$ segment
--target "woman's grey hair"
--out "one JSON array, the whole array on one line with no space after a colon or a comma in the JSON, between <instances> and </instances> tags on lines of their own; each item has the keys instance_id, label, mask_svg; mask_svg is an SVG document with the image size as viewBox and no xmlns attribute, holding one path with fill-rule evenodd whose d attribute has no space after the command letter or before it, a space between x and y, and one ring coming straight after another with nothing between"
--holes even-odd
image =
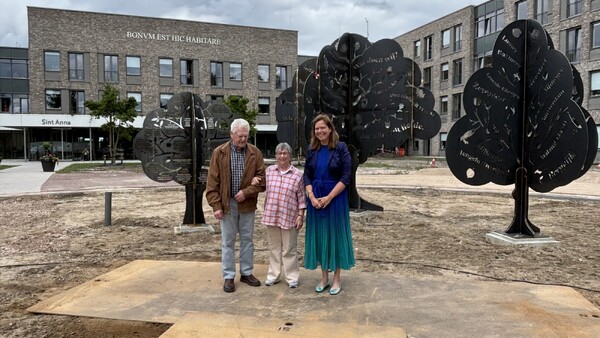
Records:
<instances>
[{"instance_id":1,"label":"woman's grey hair","mask_svg":"<svg viewBox=\"0 0 600 338\"><path fill-rule=\"evenodd\" d=\"M291 147L288 143L284 142L277 144L275 151L276 151L276 153L280 151L287 151L292 157L292 151Z\"/></svg>"},{"instance_id":2,"label":"woman's grey hair","mask_svg":"<svg viewBox=\"0 0 600 338\"><path fill-rule=\"evenodd\" d=\"M250 126L248 122L246 120L239 118L241 119L236 119L231 123L230 130L233 133L238 129L242 128L248 131L250 130Z\"/></svg>"}]
</instances>

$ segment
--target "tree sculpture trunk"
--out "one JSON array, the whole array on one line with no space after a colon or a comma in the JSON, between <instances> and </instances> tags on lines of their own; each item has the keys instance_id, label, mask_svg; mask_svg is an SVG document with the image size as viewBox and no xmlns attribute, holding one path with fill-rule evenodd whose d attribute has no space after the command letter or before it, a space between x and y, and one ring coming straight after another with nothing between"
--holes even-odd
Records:
<instances>
[{"instance_id":1,"label":"tree sculpture trunk","mask_svg":"<svg viewBox=\"0 0 600 338\"><path fill-rule=\"evenodd\" d=\"M516 170L516 176L515 187L512 196L515 201L514 217L512 223L505 232L508 234L522 234L534 237L539 237L540 233L540 229L531 222L528 218L528 196L527 171L525 168L521 167Z\"/></svg>"}]
</instances>

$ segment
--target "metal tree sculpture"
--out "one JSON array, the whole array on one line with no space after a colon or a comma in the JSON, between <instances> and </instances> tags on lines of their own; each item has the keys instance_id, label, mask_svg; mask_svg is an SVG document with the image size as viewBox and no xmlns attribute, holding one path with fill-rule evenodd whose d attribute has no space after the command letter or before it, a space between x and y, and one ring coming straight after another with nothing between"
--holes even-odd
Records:
<instances>
[{"instance_id":1,"label":"metal tree sculpture","mask_svg":"<svg viewBox=\"0 0 600 338\"><path fill-rule=\"evenodd\" d=\"M358 209L383 210L380 206L374 205L362 199L357 193L355 175L359 164L363 163L381 147L394 147L402 144L411 138L429 139L437 134L441 126L441 119L433 109L435 101L429 89L417 86L421 83L421 73L417 64L410 59L404 57L402 49L396 41L389 39L383 39L371 44L365 37L355 34L346 33L332 44L324 47L321 51L318 59L310 59L302 64L296 73L293 86L290 92L285 91L277 101L278 137L280 141L287 141L298 149L307 144L310 137L310 123L317 113L322 112L331 116L342 141L347 142L352 159L352 178L349 190L350 207ZM293 112L291 99L297 108L297 114Z\"/></svg>"},{"instance_id":2,"label":"metal tree sculpture","mask_svg":"<svg viewBox=\"0 0 600 338\"><path fill-rule=\"evenodd\" d=\"M202 196L205 189L206 179L206 171L201 168L209 160L212 149L229 139L229 125L233 119L233 115L229 108L222 102L212 102L204 103L199 96L188 92L175 94L168 103L166 111L161 108L151 111L144 120L143 128L135 137L133 146L136 157L141 160L144 172L150 179L159 182L174 181L185 186L186 190L186 207L183 224L204 224L205 220L202 207Z\"/></svg>"},{"instance_id":3,"label":"metal tree sculpture","mask_svg":"<svg viewBox=\"0 0 600 338\"><path fill-rule=\"evenodd\" d=\"M548 34L538 22L533 20L519 20L508 25L500 33L493 49L492 67L477 70L468 80L464 92L464 106L467 114L457 121L448 133L446 147L447 162L453 174L465 184L480 185L491 182L502 185L514 184L515 214L512 223L506 231L507 234L520 234L537 237L540 231L528 218L528 188L541 192L548 192L557 187L565 185L584 174L590 167L596 152L598 142L594 122L589 113L580 107L583 89L581 79L564 55L554 49Z\"/></svg>"}]
</instances>

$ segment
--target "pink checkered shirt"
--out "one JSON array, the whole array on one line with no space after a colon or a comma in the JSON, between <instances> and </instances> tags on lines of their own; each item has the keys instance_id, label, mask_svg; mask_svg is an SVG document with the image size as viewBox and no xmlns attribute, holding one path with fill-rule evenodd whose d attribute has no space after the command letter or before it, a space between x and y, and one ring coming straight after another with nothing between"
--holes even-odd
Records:
<instances>
[{"instance_id":1,"label":"pink checkered shirt","mask_svg":"<svg viewBox=\"0 0 600 338\"><path fill-rule=\"evenodd\" d=\"M266 170L266 187L265 208L262 220L262 224L273 226L277 226L284 229L290 229L295 228L298 214L300 209L306 209L306 199L301 171L292 165L288 170L282 172L277 165L271 165Z\"/></svg>"}]
</instances>

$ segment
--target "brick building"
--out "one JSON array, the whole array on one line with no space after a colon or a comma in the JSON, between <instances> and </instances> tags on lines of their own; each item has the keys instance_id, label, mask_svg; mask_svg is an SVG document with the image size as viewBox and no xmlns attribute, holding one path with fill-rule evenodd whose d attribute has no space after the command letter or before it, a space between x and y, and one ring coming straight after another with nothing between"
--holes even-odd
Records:
<instances>
[{"instance_id":1,"label":"brick building","mask_svg":"<svg viewBox=\"0 0 600 338\"><path fill-rule=\"evenodd\" d=\"M145 113L165 105L174 93L188 91L198 94L206 100L222 99L232 95L245 97L261 112L257 119L257 136L255 143L268 155L273 152L276 144L275 102L281 91L290 86L294 71L297 67L297 31L145 17L55 9L28 7L29 49L1 48L0 58L12 66L23 61L28 69L26 76L9 76L0 80L0 90L3 108L0 117L1 136L0 156L35 159L41 142L51 141L62 158L78 158L83 149L90 148L96 159L106 145L104 133L98 128L104 121L90 118L83 104L85 100L100 100L105 84L110 83L119 89L122 96L133 97L138 101L136 127L141 128ZM25 108L20 102L23 98L27 103Z\"/></svg>"},{"instance_id":2,"label":"brick building","mask_svg":"<svg viewBox=\"0 0 600 338\"><path fill-rule=\"evenodd\" d=\"M473 72L490 64L492 50L499 33L505 25L518 19L535 19L540 22L550 35L556 49L562 52L579 72L583 81L585 98L583 105L591 114L598 126L600 122L600 0L526 0L522 1L492 0L476 6L469 6L394 38L401 44L406 56L419 63L423 76L423 85L431 90L436 100L435 109L442 117L442 126L438 137L424 142L426 146L418 147L419 140L413 140L418 144L412 144L412 153L437 156L443 156L446 136L455 121L465 114L462 95L466 82Z\"/></svg>"}]
</instances>

